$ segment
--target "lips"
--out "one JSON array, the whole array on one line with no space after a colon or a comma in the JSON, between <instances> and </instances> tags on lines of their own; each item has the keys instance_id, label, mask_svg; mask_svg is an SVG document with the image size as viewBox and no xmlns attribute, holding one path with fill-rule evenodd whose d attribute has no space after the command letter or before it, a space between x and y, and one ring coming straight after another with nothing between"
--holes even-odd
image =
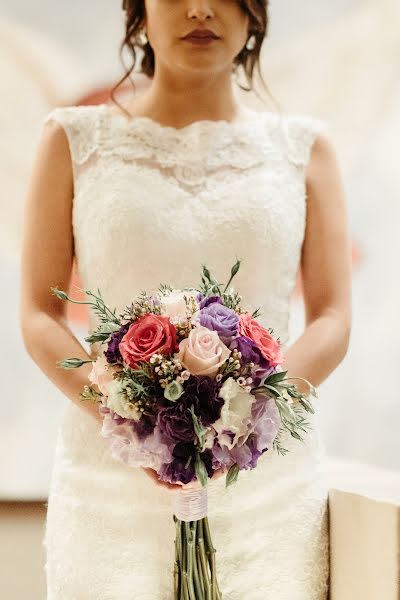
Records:
<instances>
[{"instance_id":1,"label":"lips","mask_svg":"<svg viewBox=\"0 0 400 600\"><path fill-rule=\"evenodd\" d=\"M218 37L213 31L205 29L197 29L190 32L185 36L184 35L183 39L194 38L201 38L199 39L208 38L217 39Z\"/></svg>"}]
</instances>

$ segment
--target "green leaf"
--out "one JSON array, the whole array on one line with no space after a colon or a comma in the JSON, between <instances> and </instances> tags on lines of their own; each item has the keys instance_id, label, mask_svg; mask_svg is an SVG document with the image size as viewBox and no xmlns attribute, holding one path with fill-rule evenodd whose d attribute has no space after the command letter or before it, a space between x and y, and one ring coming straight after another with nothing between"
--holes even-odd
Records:
<instances>
[{"instance_id":1,"label":"green leaf","mask_svg":"<svg viewBox=\"0 0 400 600\"><path fill-rule=\"evenodd\" d=\"M291 408L285 400L280 399L276 399L276 404L281 415L286 420L287 420L291 422L295 422L296 420L296 415L292 408Z\"/></svg>"},{"instance_id":2,"label":"green leaf","mask_svg":"<svg viewBox=\"0 0 400 600\"><path fill-rule=\"evenodd\" d=\"M103 333L112 333L119 330L120 329L120 325L116 323L108 321L110 322L101 323L99 330Z\"/></svg>"},{"instance_id":3,"label":"green leaf","mask_svg":"<svg viewBox=\"0 0 400 600\"><path fill-rule=\"evenodd\" d=\"M57 361L57 365L62 368L65 369L73 369L78 368L88 363L92 363L95 361L89 360L83 360L79 358L69 358L61 361Z\"/></svg>"},{"instance_id":4,"label":"green leaf","mask_svg":"<svg viewBox=\"0 0 400 600\"><path fill-rule=\"evenodd\" d=\"M226 476L226 488L227 488L232 485L237 481L240 470L239 466L235 463L230 467Z\"/></svg>"},{"instance_id":5,"label":"green leaf","mask_svg":"<svg viewBox=\"0 0 400 600\"><path fill-rule=\"evenodd\" d=\"M61 290L60 290L56 287L50 287L51 290L56 297L62 300L68 300L68 294L65 292Z\"/></svg>"},{"instance_id":6,"label":"green leaf","mask_svg":"<svg viewBox=\"0 0 400 600\"><path fill-rule=\"evenodd\" d=\"M271 392L272 392L272 395L277 398L281 397L281 395L279 391L274 387L270 385L266 384L264 384L264 387Z\"/></svg>"},{"instance_id":7,"label":"green leaf","mask_svg":"<svg viewBox=\"0 0 400 600\"><path fill-rule=\"evenodd\" d=\"M269 384L276 383L284 379L288 371L284 371L280 372L274 373L270 375L264 380L264 384Z\"/></svg>"},{"instance_id":8,"label":"green leaf","mask_svg":"<svg viewBox=\"0 0 400 600\"><path fill-rule=\"evenodd\" d=\"M198 479L203 487L207 486L208 480L208 474L205 466L198 452L196 452L195 467L195 471L197 479Z\"/></svg>"},{"instance_id":9,"label":"green leaf","mask_svg":"<svg viewBox=\"0 0 400 600\"><path fill-rule=\"evenodd\" d=\"M198 439L200 448L202 448L204 444L205 435L208 429L204 428L204 427L194 411L194 406L192 405L189 410L191 411L194 427L195 433Z\"/></svg>"},{"instance_id":10,"label":"green leaf","mask_svg":"<svg viewBox=\"0 0 400 600\"><path fill-rule=\"evenodd\" d=\"M307 412L309 412L313 414L315 414L315 411L312 405L308 400L304 399L300 399L299 402L304 408Z\"/></svg>"},{"instance_id":11,"label":"green leaf","mask_svg":"<svg viewBox=\"0 0 400 600\"><path fill-rule=\"evenodd\" d=\"M87 343L93 344L98 342L102 342L107 341L110 336L110 334L106 333L94 333L84 338Z\"/></svg>"}]
</instances>

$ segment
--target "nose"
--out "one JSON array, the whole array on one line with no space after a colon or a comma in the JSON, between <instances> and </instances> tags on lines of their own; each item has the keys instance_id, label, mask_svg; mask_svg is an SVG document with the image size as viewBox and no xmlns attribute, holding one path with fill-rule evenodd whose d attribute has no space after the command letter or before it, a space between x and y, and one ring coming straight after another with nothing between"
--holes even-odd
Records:
<instances>
[{"instance_id":1,"label":"nose","mask_svg":"<svg viewBox=\"0 0 400 600\"><path fill-rule=\"evenodd\" d=\"M213 17L214 14L212 9L210 0L189 0L189 7L187 12L188 18L196 18L200 20L204 20L208 18Z\"/></svg>"}]
</instances>

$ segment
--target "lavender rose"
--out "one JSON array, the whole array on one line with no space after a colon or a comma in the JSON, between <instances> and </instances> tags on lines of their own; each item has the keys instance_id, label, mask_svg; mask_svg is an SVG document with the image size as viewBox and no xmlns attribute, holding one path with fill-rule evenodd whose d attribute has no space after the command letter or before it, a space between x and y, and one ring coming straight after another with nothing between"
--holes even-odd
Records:
<instances>
[{"instance_id":1,"label":"lavender rose","mask_svg":"<svg viewBox=\"0 0 400 600\"><path fill-rule=\"evenodd\" d=\"M210 330L216 331L225 345L229 345L234 338L236 337L238 332L239 316L235 311L224 305L214 301L200 310L199 321L202 326L206 327Z\"/></svg>"},{"instance_id":2,"label":"lavender rose","mask_svg":"<svg viewBox=\"0 0 400 600\"><path fill-rule=\"evenodd\" d=\"M205 296L201 294L200 293L197 297L197 301L199 305L199 308L202 309L214 303L221 304L223 304L221 296L217 295L211 296ZM200 295L201 299L198 299Z\"/></svg>"}]
</instances>

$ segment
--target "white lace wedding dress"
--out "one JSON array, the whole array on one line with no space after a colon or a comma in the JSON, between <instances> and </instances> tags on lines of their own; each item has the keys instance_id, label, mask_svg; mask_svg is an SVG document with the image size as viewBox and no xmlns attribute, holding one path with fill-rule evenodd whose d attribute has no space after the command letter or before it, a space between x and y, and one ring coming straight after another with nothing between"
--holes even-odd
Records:
<instances>
[{"instance_id":1,"label":"white lace wedding dress","mask_svg":"<svg viewBox=\"0 0 400 600\"><path fill-rule=\"evenodd\" d=\"M242 306L263 311L259 320L280 336L284 351L288 337L289 299L294 286L305 228L306 209L305 170L315 136L326 123L310 116L249 112L246 122L200 120L180 129L164 126L146 117L128 118L105 105L57 108L46 117L62 123L69 141L74 173L73 229L79 273L85 289L100 289L106 302L119 313L139 292L155 290L161 281L177 287L200 284L200 266L203 262L221 282L225 282L237 255L243 261L233 284L242 296ZM157 487L142 469L134 470L110 457L107 440L99 435L100 425L72 402L68 404L58 434L43 543L46 552L47 600L172 600L174 551L173 492ZM271 449L260 457L256 470L240 472L237 484L226 490L223 477L209 484L209 519L216 550L219 584L225 600L326 600L329 571L327 489L324 460L325 450L318 428L318 399L314 401L317 413L306 417L313 427L303 443L286 434L281 441L290 452L282 457ZM92 316L91 331L96 324Z\"/></svg>"}]
</instances>

